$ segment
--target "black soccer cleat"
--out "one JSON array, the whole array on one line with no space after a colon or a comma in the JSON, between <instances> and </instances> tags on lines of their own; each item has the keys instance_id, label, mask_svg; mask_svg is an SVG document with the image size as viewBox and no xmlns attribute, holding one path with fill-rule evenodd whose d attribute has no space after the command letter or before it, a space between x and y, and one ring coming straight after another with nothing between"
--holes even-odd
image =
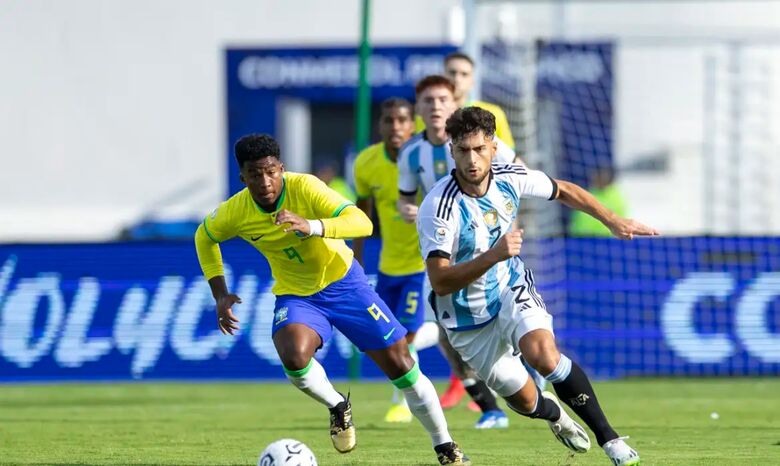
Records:
<instances>
[{"instance_id":1,"label":"black soccer cleat","mask_svg":"<svg viewBox=\"0 0 780 466\"><path fill-rule=\"evenodd\" d=\"M470 466L472 464L470 460L455 442L449 442L434 447L440 465Z\"/></svg>"},{"instance_id":2,"label":"black soccer cleat","mask_svg":"<svg viewBox=\"0 0 780 466\"><path fill-rule=\"evenodd\" d=\"M356 433L354 425L352 421L352 409L348 394L343 401L337 404L334 408L330 408L330 435L334 448L341 453L346 453L352 451L356 445Z\"/></svg>"}]
</instances>

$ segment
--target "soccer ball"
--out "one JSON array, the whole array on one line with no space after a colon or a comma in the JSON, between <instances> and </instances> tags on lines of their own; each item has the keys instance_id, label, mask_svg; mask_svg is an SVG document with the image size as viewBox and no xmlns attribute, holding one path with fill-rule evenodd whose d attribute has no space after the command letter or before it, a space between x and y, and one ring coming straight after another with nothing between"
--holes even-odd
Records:
<instances>
[{"instance_id":1,"label":"soccer ball","mask_svg":"<svg viewBox=\"0 0 780 466\"><path fill-rule=\"evenodd\" d=\"M258 466L317 466L318 464L313 452L303 443L293 439L282 439L274 442L267 446L260 456L258 462Z\"/></svg>"}]
</instances>

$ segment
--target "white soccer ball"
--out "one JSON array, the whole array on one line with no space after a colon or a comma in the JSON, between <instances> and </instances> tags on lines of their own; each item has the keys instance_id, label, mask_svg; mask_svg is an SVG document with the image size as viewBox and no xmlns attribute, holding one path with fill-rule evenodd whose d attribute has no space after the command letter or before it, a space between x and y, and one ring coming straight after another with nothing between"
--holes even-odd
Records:
<instances>
[{"instance_id":1,"label":"white soccer ball","mask_svg":"<svg viewBox=\"0 0 780 466\"><path fill-rule=\"evenodd\" d=\"M313 452L302 442L292 439L282 439L269 444L261 454L258 460L258 466L317 466L318 464Z\"/></svg>"}]
</instances>

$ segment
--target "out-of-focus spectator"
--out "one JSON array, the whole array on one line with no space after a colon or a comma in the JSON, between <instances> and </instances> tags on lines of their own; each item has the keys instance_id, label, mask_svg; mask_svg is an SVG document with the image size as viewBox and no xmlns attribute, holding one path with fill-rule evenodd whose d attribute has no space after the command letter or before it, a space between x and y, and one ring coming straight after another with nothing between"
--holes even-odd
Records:
<instances>
[{"instance_id":1,"label":"out-of-focus spectator","mask_svg":"<svg viewBox=\"0 0 780 466\"><path fill-rule=\"evenodd\" d=\"M314 174L331 188L339 193L351 202L356 202L357 197L354 191L343 177L340 176L336 166L331 163L326 163L317 167Z\"/></svg>"},{"instance_id":2,"label":"out-of-focus spectator","mask_svg":"<svg viewBox=\"0 0 780 466\"><path fill-rule=\"evenodd\" d=\"M621 217L625 217L627 209L625 199L614 181L614 171L610 168L600 168L592 173L590 183L591 187L589 191L598 201ZM576 211L571 217L569 229L570 235L584 237L608 237L612 236L609 230L600 221L581 211Z\"/></svg>"}]
</instances>

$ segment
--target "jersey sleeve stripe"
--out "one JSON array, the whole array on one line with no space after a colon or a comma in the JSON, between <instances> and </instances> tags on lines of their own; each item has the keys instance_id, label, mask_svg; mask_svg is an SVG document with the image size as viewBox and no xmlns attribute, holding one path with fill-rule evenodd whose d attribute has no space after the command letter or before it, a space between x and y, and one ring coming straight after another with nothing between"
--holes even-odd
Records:
<instances>
[{"instance_id":1,"label":"jersey sleeve stripe","mask_svg":"<svg viewBox=\"0 0 780 466\"><path fill-rule=\"evenodd\" d=\"M203 221L204 230L209 238L214 242L216 243L220 243L222 242L215 238L209 230L207 224L207 218L209 217L205 217Z\"/></svg>"},{"instance_id":2,"label":"jersey sleeve stripe","mask_svg":"<svg viewBox=\"0 0 780 466\"><path fill-rule=\"evenodd\" d=\"M417 190L413 191L407 191L399 190L399 192L401 195L408 196L413 196L417 194Z\"/></svg>"},{"instance_id":3,"label":"jersey sleeve stripe","mask_svg":"<svg viewBox=\"0 0 780 466\"><path fill-rule=\"evenodd\" d=\"M347 207L355 205L351 202L345 202L336 209L331 216L331 218L336 217Z\"/></svg>"},{"instance_id":4,"label":"jersey sleeve stripe","mask_svg":"<svg viewBox=\"0 0 780 466\"><path fill-rule=\"evenodd\" d=\"M447 193L451 186L452 181L450 181L443 191L442 196L439 200L439 202L437 206L437 210L436 215L437 217L441 218L444 204L446 204L447 197Z\"/></svg>"},{"instance_id":5,"label":"jersey sleeve stripe","mask_svg":"<svg viewBox=\"0 0 780 466\"><path fill-rule=\"evenodd\" d=\"M454 200L457 190L457 185L456 181L453 177L445 188L437 209L437 217L447 220L450 216L452 204Z\"/></svg>"},{"instance_id":6,"label":"jersey sleeve stripe","mask_svg":"<svg viewBox=\"0 0 780 466\"><path fill-rule=\"evenodd\" d=\"M445 215L444 219L447 220L451 217L452 209L456 197L459 190L458 183L453 176L452 182L453 181L452 189L447 203Z\"/></svg>"}]
</instances>

